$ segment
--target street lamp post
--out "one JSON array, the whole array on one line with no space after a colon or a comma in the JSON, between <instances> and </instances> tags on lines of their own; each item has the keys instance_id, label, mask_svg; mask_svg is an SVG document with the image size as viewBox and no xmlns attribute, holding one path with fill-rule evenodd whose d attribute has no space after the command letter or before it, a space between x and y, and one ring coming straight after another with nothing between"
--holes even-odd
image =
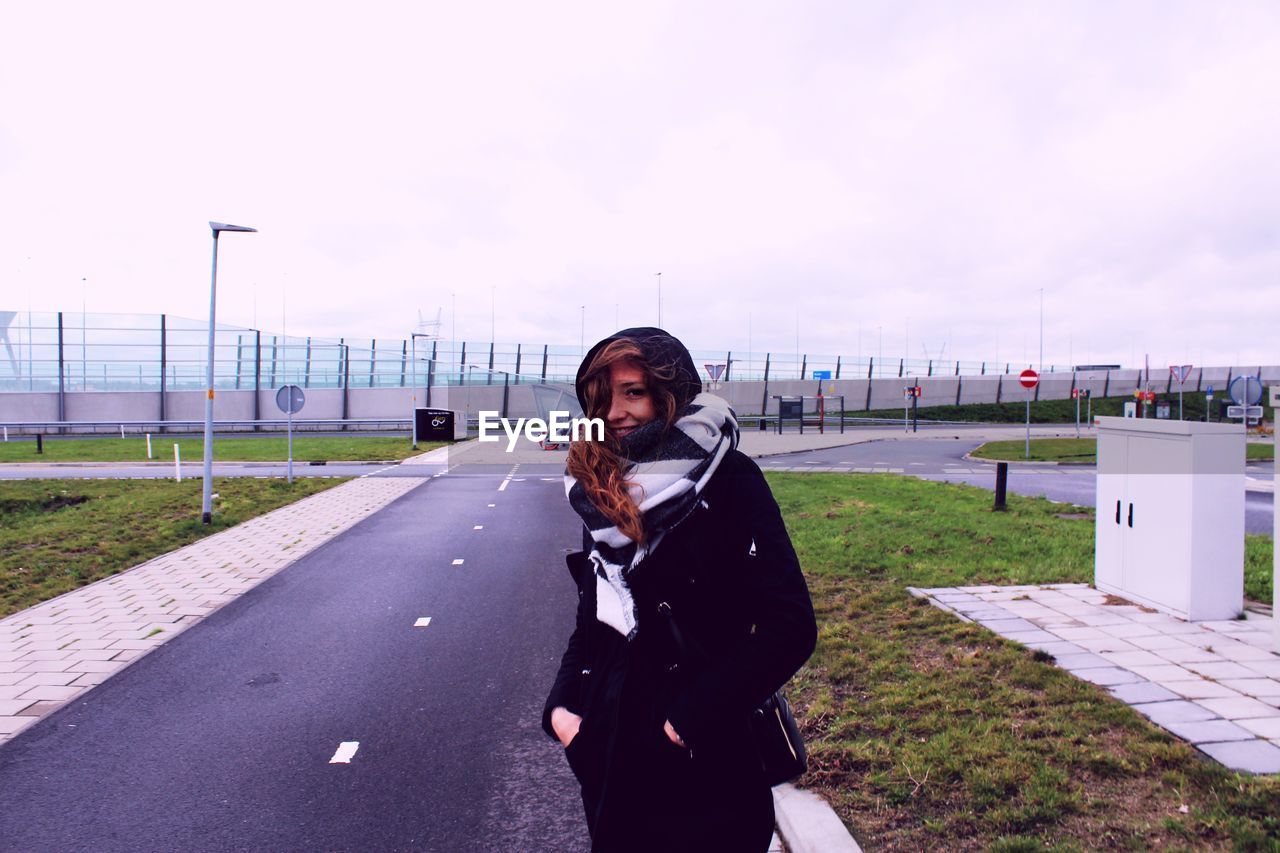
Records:
<instances>
[{"instance_id":1,"label":"street lamp post","mask_svg":"<svg viewBox=\"0 0 1280 853\"><path fill-rule=\"evenodd\" d=\"M207 394L205 404L203 474L202 521L206 526L211 523L213 432L213 420L216 306L216 286L218 243L219 236L222 231L245 232L257 232L255 228L233 225L210 221L209 225L212 231L213 245L207 363L206 373L207 383Z\"/></svg>"}]
</instances>

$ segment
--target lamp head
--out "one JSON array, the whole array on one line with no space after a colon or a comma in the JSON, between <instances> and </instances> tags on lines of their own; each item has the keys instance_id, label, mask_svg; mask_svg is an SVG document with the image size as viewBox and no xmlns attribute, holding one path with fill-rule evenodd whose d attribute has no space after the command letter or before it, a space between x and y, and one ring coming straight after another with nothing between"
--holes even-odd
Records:
<instances>
[{"instance_id":1,"label":"lamp head","mask_svg":"<svg viewBox=\"0 0 1280 853\"><path fill-rule=\"evenodd\" d=\"M257 232L256 228L235 225L218 222L210 221L209 225L215 237L222 231L243 232Z\"/></svg>"}]
</instances>

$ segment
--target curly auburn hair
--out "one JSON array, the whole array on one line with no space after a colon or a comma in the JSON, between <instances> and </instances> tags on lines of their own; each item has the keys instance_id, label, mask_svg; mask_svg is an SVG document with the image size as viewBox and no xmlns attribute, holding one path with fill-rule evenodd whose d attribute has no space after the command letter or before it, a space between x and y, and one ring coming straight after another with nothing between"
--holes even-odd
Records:
<instances>
[{"instance_id":1,"label":"curly auburn hair","mask_svg":"<svg viewBox=\"0 0 1280 853\"><path fill-rule=\"evenodd\" d=\"M643 542L645 534L640 510L628 493L624 479L629 462L622 454L621 442L606 431L605 441L577 440L570 446L567 465L569 473L582 484L591 502L627 537L638 543ZM677 418L677 398L672 388L677 375L675 367L650 364L639 346L631 339L618 339L603 347L591 361L580 383L586 417L607 419L612 403L612 367L621 363L634 365L642 372L655 409L656 418L662 420L668 430Z\"/></svg>"}]
</instances>

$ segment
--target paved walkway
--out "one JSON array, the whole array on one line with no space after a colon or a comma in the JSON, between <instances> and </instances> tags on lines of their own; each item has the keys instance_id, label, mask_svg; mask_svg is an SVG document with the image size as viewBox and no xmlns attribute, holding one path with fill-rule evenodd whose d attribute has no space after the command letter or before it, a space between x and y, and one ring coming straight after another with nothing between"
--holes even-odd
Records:
<instances>
[{"instance_id":1,"label":"paved walkway","mask_svg":"<svg viewBox=\"0 0 1280 853\"><path fill-rule=\"evenodd\" d=\"M1077 676L1101 686L1158 725L1190 743L1231 769L1255 773L1280 773L1280 664L1271 618L1248 612L1244 620L1189 622L1133 604L1080 583L1030 586L978 586L908 590L966 621L975 621L1005 638L1052 655L1057 665Z\"/></svg>"},{"instance_id":2,"label":"paved walkway","mask_svg":"<svg viewBox=\"0 0 1280 853\"><path fill-rule=\"evenodd\" d=\"M208 537L135 567L0 620L0 743L86 691L288 565L425 481L419 478L362 478L345 483Z\"/></svg>"}]
</instances>

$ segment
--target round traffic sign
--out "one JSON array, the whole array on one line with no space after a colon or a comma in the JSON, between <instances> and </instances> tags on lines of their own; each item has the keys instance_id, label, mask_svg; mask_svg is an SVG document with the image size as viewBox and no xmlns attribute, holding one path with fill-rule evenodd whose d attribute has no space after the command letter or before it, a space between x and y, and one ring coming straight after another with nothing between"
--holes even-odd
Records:
<instances>
[{"instance_id":1,"label":"round traffic sign","mask_svg":"<svg viewBox=\"0 0 1280 853\"><path fill-rule=\"evenodd\" d=\"M276 403L281 412L288 414L295 414L301 411L305 403L305 396L302 389L296 385L286 385L277 390Z\"/></svg>"},{"instance_id":2,"label":"round traffic sign","mask_svg":"<svg viewBox=\"0 0 1280 853\"><path fill-rule=\"evenodd\" d=\"M1038 384L1039 376L1037 372L1031 369L1027 369L1022 371L1019 378L1022 386L1028 389L1034 388Z\"/></svg>"},{"instance_id":3,"label":"round traffic sign","mask_svg":"<svg viewBox=\"0 0 1280 853\"><path fill-rule=\"evenodd\" d=\"M1263 383L1255 376L1236 376L1228 385L1228 394L1233 403L1237 405L1257 405L1261 403L1263 395ZM1246 392L1245 388L1246 384L1248 399L1245 399Z\"/></svg>"}]
</instances>

